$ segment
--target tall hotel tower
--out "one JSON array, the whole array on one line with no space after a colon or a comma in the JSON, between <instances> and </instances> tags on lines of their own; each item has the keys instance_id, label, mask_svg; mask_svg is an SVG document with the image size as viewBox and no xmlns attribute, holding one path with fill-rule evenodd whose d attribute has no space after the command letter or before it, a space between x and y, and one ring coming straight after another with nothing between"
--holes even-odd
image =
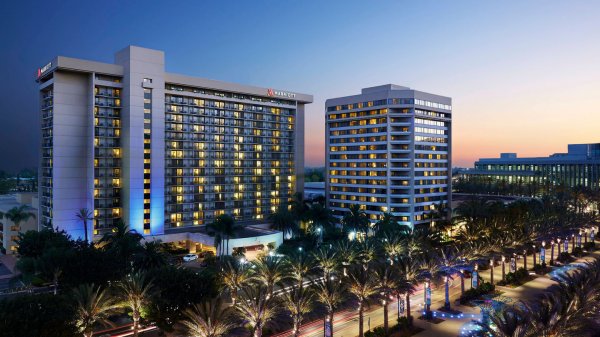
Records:
<instances>
[{"instance_id":1,"label":"tall hotel tower","mask_svg":"<svg viewBox=\"0 0 600 337\"><path fill-rule=\"evenodd\" d=\"M295 192L302 192L304 155L304 106L312 101L312 96L288 91L256 87L180 75L165 72L164 52L131 46L116 53L114 65L59 56L37 71L42 126L42 143L40 177L40 222L65 230L75 238L84 236L83 226L76 216L79 209L86 208L94 213L93 228L89 228L89 237L98 236L121 220L141 234L155 236L201 227L225 212L248 224L263 222L280 205L286 205Z\"/></svg>"},{"instance_id":2,"label":"tall hotel tower","mask_svg":"<svg viewBox=\"0 0 600 337\"><path fill-rule=\"evenodd\" d=\"M451 98L427 93L396 85L390 84L363 89L360 95L328 99L326 103L326 161L327 171L326 186L327 204L340 219L352 204L359 204L373 222L377 221L384 212L391 212L401 224L412 226L431 222L442 206L444 210L451 200Z\"/></svg>"}]
</instances>

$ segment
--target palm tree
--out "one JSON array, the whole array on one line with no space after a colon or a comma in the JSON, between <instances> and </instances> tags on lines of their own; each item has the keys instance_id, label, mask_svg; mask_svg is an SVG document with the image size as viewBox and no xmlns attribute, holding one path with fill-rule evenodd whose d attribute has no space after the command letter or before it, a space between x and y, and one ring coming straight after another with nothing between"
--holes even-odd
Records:
<instances>
[{"instance_id":1,"label":"palm tree","mask_svg":"<svg viewBox=\"0 0 600 337\"><path fill-rule=\"evenodd\" d=\"M393 214L388 212L384 212L381 217L380 220L375 223L374 228L377 235L385 235L398 232L405 231L409 226L400 225Z\"/></svg>"},{"instance_id":2,"label":"palm tree","mask_svg":"<svg viewBox=\"0 0 600 337\"><path fill-rule=\"evenodd\" d=\"M240 293L240 301L236 307L242 319L248 322L252 328L254 337L261 337L263 328L274 318L278 310L277 309L274 297L270 295L269 290L263 284L256 284L254 285L249 285L243 288Z\"/></svg>"},{"instance_id":3,"label":"palm tree","mask_svg":"<svg viewBox=\"0 0 600 337\"><path fill-rule=\"evenodd\" d=\"M220 297L206 301L199 304L194 304L183 312L184 320L180 321L183 327L184 336L189 337L217 337L228 336L230 331L237 326L232 319L232 308L222 302L222 300Z\"/></svg>"},{"instance_id":4,"label":"palm tree","mask_svg":"<svg viewBox=\"0 0 600 337\"><path fill-rule=\"evenodd\" d=\"M292 201L288 204L291 206L291 212L293 216L294 220L297 224L307 219L309 209L304 200L302 193L298 192L294 194Z\"/></svg>"},{"instance_id":5,"label":"palm tree","mask_svg":"<svg viewBox=\"0 0 600 337\"><path fill-rule=\"evenodd\" d=\"M88 221L92 220L94 219L93 214L94 213L86 208L82 208L76 213L76 217L81 221L82 221L84 229L84 238L86 243L89 243L88 232Z\"/></svg>"},{"instance_id":6,"label":"palm tree","mask_svg":"<svg viewBox=\"0 0 600 337\"><path fill-rule=\"evenodd\" d=\"M406 303L406 316L409 324L412 324L410 295L413 293L415 288L419 283L421 279L421 261L415 258L413 258L409 255L405 255L400 258L399 262L399 266L400 272L403 276L404 283L402 288L398 289L398 295L404 294ZM401 291L405 289L409 291Z\"/></svg>"},{"instance_id":7,"label":"palm tree","mask_svg":"<svg viewBox=\"0 0 600 337\"><path fill-rule=\"evenodd\" d=\"M116 301L110 297L107 291L99 286L97 287L92 284L79 285L73 292L73 299L75 303L76 318L75 319L75 325L78 331L86 337L92 337L93 333L93 327L99 323L105 325L115 325L107 318L119 307Z\"/></svg>"},{"instance_id":8,"label":"palm tree","mask_svg":"<svg viewBox=\"0 0 600 337\"><path fill-rule=\"evenodd\" d=\"M140 273L135 273L126 277L123 281L119 283L119 287L122 293L123 301L122 306L127 307L132 311L133 327L134 337L137 337L139 332L139 322L141 318L142 309L147 305L154 290L152 282L148 280L144 274Z\"/></svg>"},{"instance_id":9,"label":"palm tree","mask_svg":"<svg viewBox=\"0 0 600 337\"><path fill-rule=\"evenodd\" d=\"M507 306L489 316L491 325L486 321L474 323L482 328L481 330L484 336L497 337L520 337L533 336L529 334L530 326L530 322L527 314L519 309L515 306Z\"/></svg>"},{"instance_id":10,"label":"palm tree","mask_svg":"<svg viewBox=\"0 0 600 337\"><path fill-rule=\"evenodd\" d=\"M15 224L20 229L21 223L27 221L32 218L36 218L36 214L30 211L30 207L26 205L22 205L17 207L14 207L7 211L3 216Z\"/></svg>"},{"instance_id":11,"label":"palm tree","mask_svg":"<svg viewBox=\"0 0 600 337\"><path fill-rule=\"evenodd\" d=\"M386 259L389 259L391 265L393 265L395 260L396 262L400 256L405 252L405 248L402 241L398 235L388 234L384 234L383 241L380 245L384 255Z\"/></svg>"},{"instance_id":12,"label":"palm tree","mask_svg":"<svg viewBox=\"0 0 600 337\"><path fill-rule=\"evenodd\" d=\"M238 262L234 260L228 260L224 266L220 274L222 282L229 292L234 306L236 305L238 294L239 289L249 280L249 274L247 266L246 268L246 263Z\"/></svg>"},{"instance_id":13,"label":"palm tree","mask_svg":"<svg viewBox=\"0 0 600 337\"><path fill-rule=\"evenodd\" d=\"M359 337L364 337L364 307L369 298L377 293L377 284L372 273L359 266L351 269L348 278L348 290L356 299L358 303L359 327Z\"/></svg>"},{"instance_id":14,"label":"palm tree","mask_svg":"<svg viewBox=\"0 0 600 337\"><path fill-rule=\"evenodd\" d=\"M253 261L252 260L251 278L252 280L266 287L267 294L272 297L273 295L275 285L281 283L288 275L288 267L284 259L277 256L263 256Z\"/></svg>"},{"instance_id":15,"label":"palm tree","mask_svg":"<svg viewBox=\"0 0 600 337\"><path fill-rule=\"evenodd\" d=\"M309 231L316 233L319 228L326 232L334 228L337 220L329 209L320 204L313 204L310 208L307 213L307 218L310 224Z\"/></svg>"},{"instance_id":16,"label":"palm tree","mask_svg":"<svg viewBox=\"0 0 600 337\"><path fill-rule=\"evenodd\" d=\"M355 241L341 240L336 243L334 250L339 258L339 262L341 263L343 270L343 275L347 277L347 270L349 266L356 262L359 254Z\"/></svg>"},{"instance_id":17,"label":"palm tree","mask_svg":"<svg viewBox=\"0 0 600 337\"><path fill-rule=\"evenodd\" d=\"M271 214L269 218L274 228L284 233L284 238L293 238L293 233L297 230L297 226L295 222L294 214L287 209L289 208L285 205L280 205L275 212Z\"/></svg>"},{"instance_id":18,"label":"palm tree","mask_svg":"<svg viewBox=\"0 0 600 337\"><path fill-rule=\"evenodd\" d=\"M339 257L336 251L325 247L320 247L313 255L314 259L319 269L323 272L323 277L328 280L332 275L338 268L339 261Z\"/></svg>"},{"instance_id":19,"label":"palm tree","mask_svg":"<svg viewBox=\"0 0 600 337\"><path fill-rule=\"evenodd\" d=\"M360 207L358 204L354 204L349 207L342 220L342 224L346 231L351 231L362 232L366 236L368 233L370 222L366 214Z\"/></svg>"},{"instance_id":20,"label":"palm tree","mask_svg":"<svg viewBox=\"0 0 600 337\"><path fill-rule=\"evenodd\" d=\"M229 242L230 238L235 236L236 233L239 226L237 226L233 217L227 214L221 214L216 218L214 222L208 225L208 228L214 231L220 238L219 242L225 241L226 244L222 246L220 255L229 255Z\"/></svg>"},{"instance_id":21,"label":"palm tree","mask_svg":"<svg viewBox=\"0 0 600 337\"><path fill-rule=\"evenodd\" d=\"M299 287L292 285L289 291L283 293L283 304L287 310L289 312L293 322L292 337L298 337L300 334L300 326L305 315L313 310L315 298L314 294L310 288L303 287Z\"/></svg>"},{"instance_id":22,"label":"palm tree","mask_svg":"<svg viewBox=\"0 0 600 337\"><path fill-rule=\"evenodd\" d=\"M394 267L384 261L377 264L374 273L378 289L382 297L382 301L384 318L384 329L387 335L389 330L388 313L389 298L397 287L397 281L399 278L397 271Z\"/></svg>"},{"instance_id":23,"label":"palm tree","mask_svg":"<svg viewBox=\"0 0 600 337\"><path fill-rule=\"evenodd\" d=\"M465 263L460 252L457 247L453 246L446 246L439 249L436 258L438 259L439 267L439 272L442 277L444 277L445 293L445 301L444 308L449 311L451 308L449 296L449 284L452 279L453 275L461 273L461 269L465 268Z\"/></svg>"},{"instance_id":24,"label":"palm tree","mask_svg":"<svg viewBox=\"0 0 600 337\"><path fill-rule=\"evenodd\" d=\"M120 220L115 225L112 230L104 234L99 242L104 249L111 251L122 259L124 268L127 269L131 267L130 260L140 248L140 243L143 237L143 236Z\"/></svg>"},{"instance_id":25,"label":"palm tree","mask_svg":"<svg viewBox=\"0 0 600 337\"><path fill-rule=\"evenodd\" d=\"M327 311L327 321L330 325L331 336L333 336L333 323L334 313L345 298L346 292L345 283L340 283L326 278L316 284L314 289L318 302L324 305Z\"/></svg>"},{"instance_id":26,"label":"palm tree","mask_svg":"<svg viewBox=\"0 0 600 337\"><path fill-rule=\"evenodd\" d=\"M135 253L134 258L135 263L134 263L139 270L148 270L162 267L168 265L167 256L162 247L160 241L148 241L143 244L139 252Z\"/></svg>"},{"instance_id":27,"label":"palm tree","mask_svg":"<svg viewBox=\"0 0 600 337\"><path fill-rule=\"evenodd\" d=\"M316 265L313 256L305 253L299 252L290 255L288 259L289 271L292 277L296 282L297 288L303 288L303 283L305 278L313 273L316 267Z\"/></svg>"}]
</instances>

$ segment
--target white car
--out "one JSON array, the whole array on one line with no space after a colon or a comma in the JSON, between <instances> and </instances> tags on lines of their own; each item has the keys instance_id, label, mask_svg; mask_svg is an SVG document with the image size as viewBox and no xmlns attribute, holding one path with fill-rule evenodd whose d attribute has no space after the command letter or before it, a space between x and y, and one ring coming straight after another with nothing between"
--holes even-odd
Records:
<instances>
[{"instance_id":1,"label":"white car","mask_svg":"<svg viewBox=\"0 0 600 337\"><path fill-rule=\"evenodd\" d=\"M193 261L198 259L198 256L195 254L188 254L183 257L183 261L186 262Z\"/></svg>"}]
</instances>

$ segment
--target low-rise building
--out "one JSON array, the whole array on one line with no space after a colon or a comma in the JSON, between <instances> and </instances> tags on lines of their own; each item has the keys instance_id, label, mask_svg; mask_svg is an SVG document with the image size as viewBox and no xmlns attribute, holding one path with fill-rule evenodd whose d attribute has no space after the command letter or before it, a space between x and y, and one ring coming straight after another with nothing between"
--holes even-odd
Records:
<instances>
[{"instance_id":1,"label":"low-rise building","mask_svg":"<svg viewBox=\"0 0 600 337\"><path fill-rule=\"evenodd\" d=\"M38 230L38 219L37 215L39 202L38 201L37 193L19 193L7 195L0 195L0 212L5 215L0 218L0 239L2 246L6 251L6 254L14 254L18 246L15 241L18 237L19 233L26 232L30 230ZM20 223L15 223L9 219L6 215L11 209L20 207L26 205L25 211L36 215Z\"/></svg>"}]
</instances>

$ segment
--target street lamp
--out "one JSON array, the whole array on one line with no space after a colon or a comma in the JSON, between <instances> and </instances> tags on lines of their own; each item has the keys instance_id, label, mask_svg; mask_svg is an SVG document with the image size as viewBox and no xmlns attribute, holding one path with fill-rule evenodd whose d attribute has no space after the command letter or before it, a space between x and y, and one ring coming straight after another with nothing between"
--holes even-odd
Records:
<instances>
[{"instance_id":1,"label":"street lamp","mask_svg":"<svg viewBox=\"0 0 600 337\"><path fill-rule=\"evenodd\" d=\"M494 260L492 257L490 260L490 281L493 286L494 283Z\"/></svg>"},{"instance_id":2,"label":"street lamp","mask_svg":"<svg viewBox=\"0 0 600 337\"><path fill-rule=\"evenodd\" d=\"M545 267L545 241L542 241L541 245L542 245L541 249L540 250L540 258L541 266L544 267Z\"/></svg>"},{"instance_id":3,"label":"street lamp","mask_svg":"<svg viewBox=\"0 0 600 337\"><path fill-rule=\"evenodd\" d=\"M532 245L533 249L533 264L535 270L536 262L536 246L534 245Z\"/></svg>"},{"instance_id":4,"label":"street lamp","mask_svg":"<svg viewBox=\"0 0 600 337\"><path fill-rule=\"evenodd\" d=\"M551 256L550 265L554 265L554 247L555 243L553 238L551 241Z\"/></svg>"},{"instance_id":5,"label":"street lamp","mask_svg":"<svg viewBox=\"0 0 600 337\"><path fill-rule=\"evenodd\" d=\"M505 281L505 256L502 256L502 280Z\"/></svg>"},{"instance_id":6,"label":"street lamp","mask_svg":"<svg viewBox=\"0 0 600 337\"><path fill-rule=\"evenodd\" d=\"M526 272L527 270L527 251L528 250L524 249L523 254L524 261L523 262L523 266Z\"/></svg>"},{"instance_id":7,"label":"street lamp","mask_svg":"<svg viewBox=\"0 0 600 337\"><path fill-rule=\"evenodd\" d=\"M573 232L572 237L572 242L571 253L573 253L575 248L575 235Z\"/></svg>"},{"instance_id":8,"label":"street lamp","mask_svg":"<svg viewBox=\"0 0 600 337\"><path fill-rule=\"evenodd\" d=\"M558 252L557 259L560 257L561 251L561 244L560 246L561 239L559 238L556 239L557 241Z\"/></svg>"}]
</instances>

